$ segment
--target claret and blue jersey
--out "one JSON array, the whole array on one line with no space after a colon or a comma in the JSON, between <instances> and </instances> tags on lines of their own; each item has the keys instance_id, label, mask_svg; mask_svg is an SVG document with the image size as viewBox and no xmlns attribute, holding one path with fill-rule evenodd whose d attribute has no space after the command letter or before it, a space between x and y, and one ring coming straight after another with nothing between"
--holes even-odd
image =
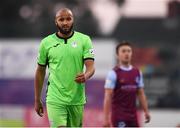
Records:
<instances>
[{"instance_id":1,"label":"claret and blue jersey","mask_svg":"<svg viewBox=\"0 0 180 128\"><path fill-rule=\"evenodd\" d=\"M116 66L115 68L108 73L105 84L105 89L113 89L112 102L112 117L111 115L112 120L136 120L136 99L137 91L139 88L143 88L144 86L142 74L139 69L136 68L132 66L126 67L121 66L119 67Z\"/></svg>"},{"instance_id":2,"label":"claret and blue jersey","mask_svg":"<svg viewBox=\"0 0 180 128\"><path fill-rule=\"evenodd\" d=\"M107 76L105 84L105 88L107 88L114 89L116 86L117 75L115 71L116 70L113 70L109 71L109 72ZM138 77L134 79L137 81L137 87L140 88L144 87L143 78L142 72L140 70L139 72L139 76L136 76ZM129 75L129 70L130 72L133 68L133 66L126 67L120 66L119 68L123 71L128 73ZM123 81L123 78L120 79Z\"/></svg>"}]
</instances>

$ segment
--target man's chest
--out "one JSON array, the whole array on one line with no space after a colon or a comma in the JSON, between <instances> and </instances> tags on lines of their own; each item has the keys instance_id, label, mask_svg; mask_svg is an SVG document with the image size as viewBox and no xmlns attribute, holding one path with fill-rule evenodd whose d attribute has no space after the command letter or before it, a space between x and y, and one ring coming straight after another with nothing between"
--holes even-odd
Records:
<instances>
[{"instance_id":1,"label":"man's chest","mask_svg":"<svg viewBox=\"0 0 180 128\"><path fill-rule=\"evenodd\" d=\"M73 41L67 41L67 43L62 42L64 41L60 42L55 42L49 49L48 54L48 58L51 59L59 59L71 57L79 57L83 55L83 46L81 42L72 40Z\"/></svg>"},{"instance_id":2,"label":"man's chest","mask_svg":"<svg viewBox=\"0 0 180 128\"><path fill-rule=\"evenodd\" d=\"M134 72L122 72L117 75L118 80L117 78L119 84L122 86L130 85L134 86L132 85L137 85L139 82L140 77L138 73Z\"/></svg>"}]
</instances>

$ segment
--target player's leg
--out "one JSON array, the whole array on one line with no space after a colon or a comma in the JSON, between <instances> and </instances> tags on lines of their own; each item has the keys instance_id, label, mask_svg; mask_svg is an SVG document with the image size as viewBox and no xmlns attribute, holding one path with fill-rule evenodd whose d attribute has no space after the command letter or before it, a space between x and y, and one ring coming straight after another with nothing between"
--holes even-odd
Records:
<instances>
[{"instance_id":1,"label":"player's leg","mask_svg":"<svg viewBox=\"0 0 180 128\"><path fill-rule=\"evenodd\" d=\"M50 123L50 127L66 127L67 125L67 110L65 105L61 105L59 106L52 104L54 105L50 104L47 104L47 110L49 122Z\"/></svg>"},{"instance_id":2,"label":"player's leg","mask_svg":"<svg viewBox=\"0 0 180 128\"><path fill-rule=\"evenodd\" d=\"M68 113L67 126L70 127L82 127L83 116L84 106L85 105L69 105L67 108Z\"/></svg>"}]
</instances>

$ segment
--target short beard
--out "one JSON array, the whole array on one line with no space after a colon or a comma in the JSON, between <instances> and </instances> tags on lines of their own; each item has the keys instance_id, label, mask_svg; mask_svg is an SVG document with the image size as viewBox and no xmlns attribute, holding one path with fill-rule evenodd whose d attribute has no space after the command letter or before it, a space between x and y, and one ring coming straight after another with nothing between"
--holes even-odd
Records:
<instances>
[{"instance_id":1,"label":"short beard","mask_svg":"<svg viewBox=\"0 0 180 128\"><path fill-rule=\"evenodd\" d=\"M57 25L56 25L58 29L60 32L61 33L64 35L68 35L72 32L73 26L73 24L72 24L68 31L63 30L62 28Z\"/></svg>"}]
</instances>

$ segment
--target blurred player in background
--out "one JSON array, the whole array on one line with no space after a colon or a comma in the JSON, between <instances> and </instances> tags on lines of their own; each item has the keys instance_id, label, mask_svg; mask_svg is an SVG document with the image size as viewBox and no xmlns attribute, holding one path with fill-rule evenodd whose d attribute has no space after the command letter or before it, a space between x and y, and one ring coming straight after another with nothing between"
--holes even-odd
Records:
<instances>
[{"instance_id":1,"label":"blurred player in background","mask_svg":"<svg viewBox=\"0 0 180 128\"><path fill-rule=\"evenodd\" d=\"M130 43L128 42L123 42L119 44L118 44L116 48L116 53L118 61L118 64L108 73L105 84L105 88L104 109L104 120L103 125L106 127L112 126L115 127L137 127L139 126L136 113L137 112L136 107L136 96L137 96L144 111L146 122L145 120L146 123L150 121L150 116L147 103L146 98L143 87L144 87L142 74L139 69L136 68L131 65L132 52L132 47Z\"/></svg>"},{"instance_id":2,"label":"blurred player in background","mask_svg":"<svg viewBox=\"0 0 180 128\"><path fill-rule=\"evenodd\" d=\"M93 48L91 40L87 35L74 31L73 30L74 17L70 9L64 8L59 10L56 14L55 23L59 31L50 35L43 39L41 43L39 48L38 61L38 65L36 70L35 79L35 110L39 116L43 116L43 106L41 100L41 93L45 76L46 67L48 66L49 71L49 75L47 89L46 105L47 107L48 117L51 127L81 127L82 125L84 105L86 103L85 92L85 82L93 75L95 70L94 67L94 55ZM84 64L86 68L84 72L83 71Z\"/></svg>"}]
</instances>

